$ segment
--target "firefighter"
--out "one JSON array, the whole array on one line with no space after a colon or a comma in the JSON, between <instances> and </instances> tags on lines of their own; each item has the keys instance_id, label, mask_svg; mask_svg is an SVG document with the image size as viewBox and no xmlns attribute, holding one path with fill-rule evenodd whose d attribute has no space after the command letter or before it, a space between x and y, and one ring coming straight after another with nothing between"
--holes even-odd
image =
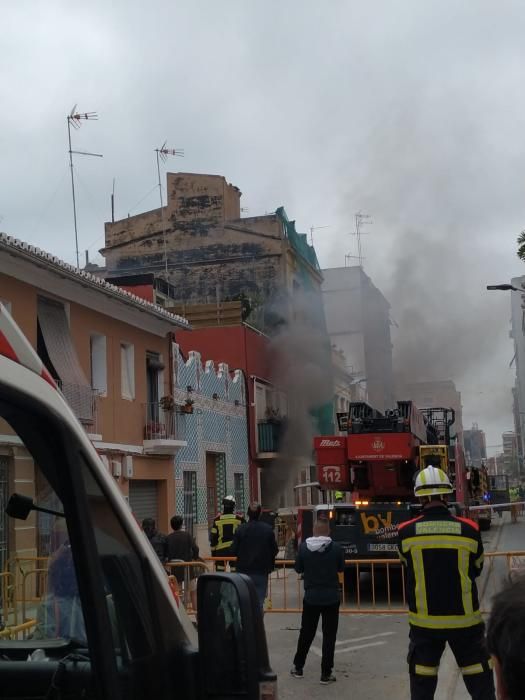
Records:
<instances>
[{"instance_id":1,"label":"firefighter","mask_svg":"<svg viewBox=\"0 0 525 700\"><path fill-rule=\"evenodd\" d=\"M227 557L231 556L231 548L235 532L240 525L245 522L244 518L235 513L235 500L232 495L228 495L223 500L223 513L215 518L210 533L210 543L211 553L213 557L217 557L222 556ZM216 562L216 571L225 571L225 562ZM235 566L230 563L230 570L235 572Z\"/></svg>"},{"instance_id":2,"label":"firefighter","mask_svg":"<svg viewBox=\"0 0 525 700\"><path fill-rule=\"evenodd\" d=\"M411 700L432 700L437 686L440 659L448 642L459 666L468 691L474 700L496 700L491 661L485 646L483 621L481 616L475 579L480 575L483 563L483 547L478 526L473 521L451 515L446 504L446 496L454 492L448 477L443 470L430 466L418 473L414 490L415 496L421 499L423 507L420 516L399 525L399 555L406 572L407 595L409 607L410 640L408 658L411 694Z\"/></svg>"},{"instance_id":3,"label":"firefighter","mask_svg":"<svg viewBox=\"0 0 525 700\"><path fill-rule=\"evenodd\" d=\"M338 502L343 502L345 497L344 498L344 493L341 491L335 491L335 501Z\"/></svg>"}]
</instances>

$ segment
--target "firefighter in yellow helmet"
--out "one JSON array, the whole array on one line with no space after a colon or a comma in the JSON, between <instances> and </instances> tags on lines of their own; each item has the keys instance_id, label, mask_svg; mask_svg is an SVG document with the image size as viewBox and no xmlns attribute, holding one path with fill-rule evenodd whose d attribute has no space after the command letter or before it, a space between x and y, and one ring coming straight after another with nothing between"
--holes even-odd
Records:
<instances>
[{"instance_id":1,"label":"firefighter in yellow helmet","mask_svg":"<svg viewBox=\"0 0 525 700\"><path fill-rule=\"evenodd\" d=\"M481 572L483 563L483 547L478 525L471 520L451 515L446 504L446 496L454 492L446 472L429 465L416 476L414 494L421 500L423 506L420 516L399 525L399 556L406 570L407 597L409 605L410 640L408 658L410 680L411 700L432 700L437 686L440 659L448 642L460 668L469 694L475 700L496 700L491 661L485 646L484 626L479 608L478 594L475 580Z\"/></svg>"},{"instance_id":2,"label":"firefighter in yellow helmet","mask_svg":"<svg viewBox=\"0 0 525 700\"><path fill-rule=\"evenodd\" d=\"M231 556L231 549L233 542L235 532L240 525L245 522L244 518L235 513L235 500L232 495L228 495L223 500L223 513L219 515L214 519L212 527L210 531L210 546L212 557L227 557ZM224 571L226 567L224 562L216 562L216 571ZM235 572L235 566L230 563L230 570Z\"/></svg>"}]
</instances>

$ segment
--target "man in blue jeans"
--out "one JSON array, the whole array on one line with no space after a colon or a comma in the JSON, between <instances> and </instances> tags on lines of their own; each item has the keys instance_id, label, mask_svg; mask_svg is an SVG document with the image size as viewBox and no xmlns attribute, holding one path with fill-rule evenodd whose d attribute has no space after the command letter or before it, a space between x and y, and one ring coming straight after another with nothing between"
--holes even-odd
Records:
<instances>
[{"instance_id":1,"label":"man in blue jeans","mask_svg":"<svg viewBox=\"0 0 525 700\"><path fill-rule=\"evenodd\" d=\"M273 530L268 524L260 521L261 505L255 502L250 504L247 512L248 522L238 527L235 533L231 550L231 555L237 557L237 572L249 576L252 580L257 591L261 610L263 609L267 591L269 574L273 571L278 548Z\"/></svg>"},{"instance_id":2,"label":"man in blue jeans","mask_svg":"<svg viewBox=\"0 0 525 700\"><path fill-rule=\"evenodd\" d=\"M344 557L342 547L331 540L328 520L318 520L314 527L313 535L300 545L294 568L299 574L303 574L304 586L304 595L301 628L296 653L290 674L296 678L303 678L303 668L311 645L315 636L320 616L322 619L322 627L323 639L320 684L327 685L336 681L333 671L335 645L338 626L340 598L339 585L339 573L344 572Z\"/></svg>"}]
</instances>

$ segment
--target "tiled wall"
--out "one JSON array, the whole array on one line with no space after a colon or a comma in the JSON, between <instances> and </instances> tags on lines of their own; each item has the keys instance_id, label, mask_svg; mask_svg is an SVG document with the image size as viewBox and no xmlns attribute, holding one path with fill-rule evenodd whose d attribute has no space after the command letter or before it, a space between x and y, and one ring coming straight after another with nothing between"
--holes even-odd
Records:
<instances>
[{"instance_id":1,"label":"tiled wall","mask_svg":"<svg viewBox=\"0 0 525 700\"><path fill-rule=\"evenodd\" d=\"M217 500L219 505L225 495L234 493L234 473L243 473L245 487L244 502L249 503L249 473L247 413L244 374L237 370L232 374L224 363L217 366L210 360L203 366L199 353L190 352L186 361L175 343L173 347L174 367L174 400L181 406L189 397L193 402L193 414L184 415L180 417L185 423L185 438L188 446L178 451L175 460L176 496L176 511L182 515L184 509L183 496L183 471L188 470L197 472L197 500L198 526L206 525L208 521L206 470L206 452L220 453L224 455L226 475L226 488L218 487ZM218 469L223 458L219 457Z\"/></svg>"}]
</instances>

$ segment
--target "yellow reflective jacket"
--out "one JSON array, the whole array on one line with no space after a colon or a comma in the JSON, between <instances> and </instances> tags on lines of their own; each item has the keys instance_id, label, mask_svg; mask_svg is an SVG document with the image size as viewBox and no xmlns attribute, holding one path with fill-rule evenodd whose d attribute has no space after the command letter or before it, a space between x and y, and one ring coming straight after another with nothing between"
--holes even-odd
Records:
<instances>
[{"instance_id":1,"label":"yellow reflective jacket","mask_svg":"<svg viewBox=\"0 0 525 700\"><path fill-rule=\"evenodd\" d=\"M216 553L226 555L226 550L230 549L233 542L235 532L240 525L244 522L244 518L234 513L229 514L221 514L214 519L212 527L210 531L210 547L213 556Z\"/></svg>"},{"instance_id":2,"label":"yellow reflective jacket","mask_svg":"<svg viewBox=\"0 0 525 700\"><path fill-rule=\"evenodd\" d=\"M477 588L475 580L481 572L483 564L483 548L479 528L476 523L468 519L454 516L443 505L424 509L419 517L398 525L399 537L399 556L406 570L407 597L409 606L409 621L411 625L435 631L468 628L482 623Z\"/></svg>"}]
</instances>

